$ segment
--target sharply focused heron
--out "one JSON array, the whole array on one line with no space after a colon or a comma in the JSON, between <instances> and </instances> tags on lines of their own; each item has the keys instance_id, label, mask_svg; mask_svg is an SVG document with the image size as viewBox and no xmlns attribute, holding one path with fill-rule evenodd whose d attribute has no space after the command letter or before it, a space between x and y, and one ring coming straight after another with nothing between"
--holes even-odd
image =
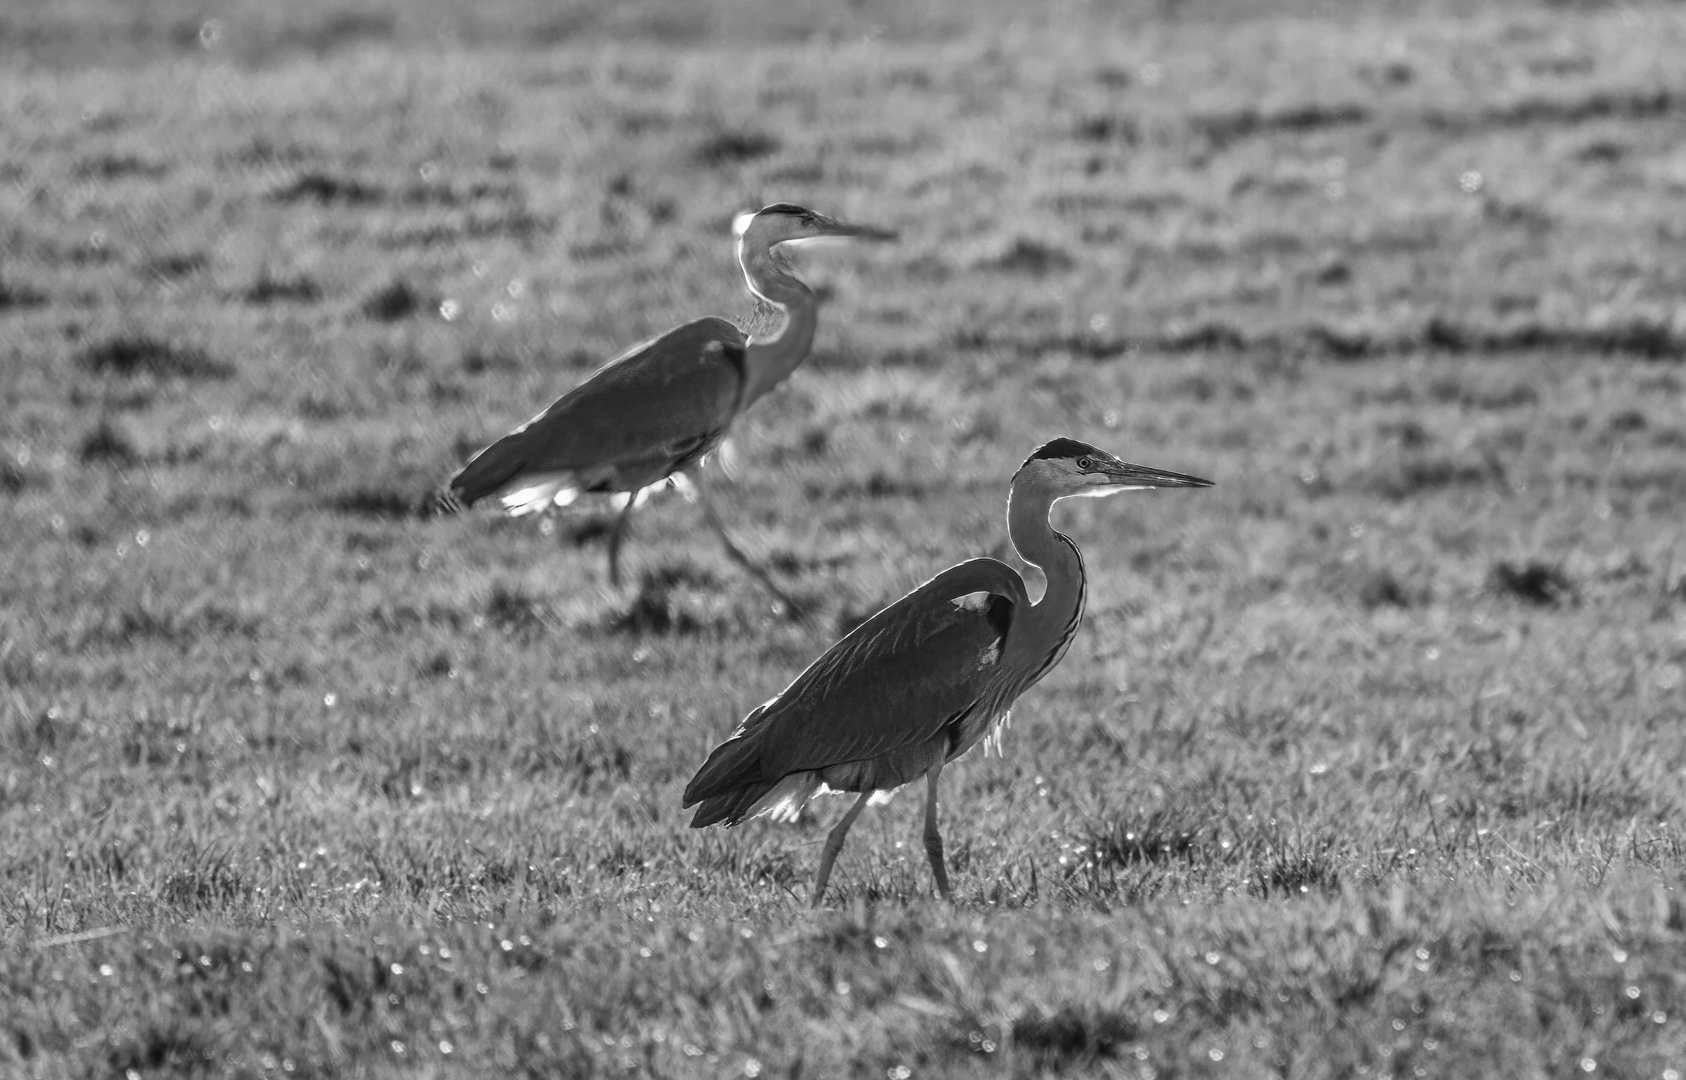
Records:
<instances>
[{"instance_id":1,"label":"sharply focused heron","mask_svg":"<svg viewBox=\"0 0 1686 1080\"><path fill-rule=\"evenodd\" d=\"M693 468L720 446L736 416L787 377L807 356L815 333L818 302L814 292L795 276L786 252L806 242L827 238L893 239L894 232L841 222L792 204L778 202L734 221L737 258L751 294L783 316L773 333L747 335L725 318L705 317L681 325L614 358L527 423L478 452L449 482L438 503L453 512L494 494L508 513L517 516L571 503L583 492L615 493L625 501L608 537L610 583L620 584L619 552L630 514L648 488L670 480L698 498L729 555L790 607L792 602L732 540Z\"/></svg>"},{"instance_id":2,"label":"sharply focused heron","mask_svg":"<svg viewBox=\"0 0 1686 1080\"><path fill-rule=\"evenodd\" d=\"M1011 482L1007 515L1009 536L1022 561L1042 569L1047 583L1041 601L1032 604L1020 574L998 559L978 558L947 569L868 619L817 659L782 692L750 713L730 739L716 747L683 792L684 807L701 803L691 823L695 829L721 822L731 826L764 813L776 820L795 820L804 805L823 789L860 794L826 838L811 900L817 907L847 832L868 802L923 775L928 783L923 839L940 895L951 898L938 826L938 779L943 766L995 735L1015 699L1058 663L1074 638L1084 608L1086 579L1079 549L1049 523L1052 506L1059 499L1147 488L1212 486L1208 480L1125 462L1084 442L1062 437L1040 447L1023 463Z\"/></svg>"}]
</instances>

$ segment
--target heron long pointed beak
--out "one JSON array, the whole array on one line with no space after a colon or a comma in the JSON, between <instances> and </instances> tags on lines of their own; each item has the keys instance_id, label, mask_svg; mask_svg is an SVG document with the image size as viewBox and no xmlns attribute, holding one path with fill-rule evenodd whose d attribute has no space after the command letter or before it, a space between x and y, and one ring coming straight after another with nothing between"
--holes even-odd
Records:
<instances>
[{"instance_id":1,"label":"heron long pointed beak","mask_svg":"<svg viewBox=\"0 0 1686 1080\"><path fill-rule=\"evenodd\" d=\"M1098 490L1109 491L1144 489L1151 488L1208 487L1215 486L1212 481L1193 476L1113 459L1101 467L1109 486Z\"/></svg>"},{"instance_id":2,"label":"heron long pointed beak","mask_svg":"<svg viewBox=\"0 0 1686 1080\"><path fill-rule=\"evenodd\" d=\"M819 231L818 237L834 237L885 241L897 239L899 234L895 231L876 226L851 223L828 218L820 218L813 223Z\"/></svg>"}]
</instances>

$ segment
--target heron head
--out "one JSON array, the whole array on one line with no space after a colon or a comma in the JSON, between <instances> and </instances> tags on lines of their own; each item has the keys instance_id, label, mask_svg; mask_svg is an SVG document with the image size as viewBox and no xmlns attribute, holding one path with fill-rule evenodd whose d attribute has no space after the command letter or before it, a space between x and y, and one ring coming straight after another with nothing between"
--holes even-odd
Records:
<instances>
[{"instance_id":1,"label":"heron head","mask_svg":"<svg viewBox=\"0 0 1686 1080\"><path fill-rule=\"evenodd\" d=\"M1038 448L1022 465L1014 480L1031 479L1052 489L1054 499L1073 497L1101 497L1122 491L1157 488L1214 486L1210 480L1127 462L1089 444L1071 438L1057 438Z\"/></svg>"},{"instance_id":2,"label":"heron head","mask_svg":"<svg viewBox=\"0 0 1686 1080\"><path fill-rule=\"evenodd\" d=\"M897 237L893 231L871 226L842 222L793 204L776 203L753 212L740 213L734 220L733 232L743 243L769 249L782 245L801 246L805 243L831 239L859 239L888 240Z\"/></svg>"}]
</instances>

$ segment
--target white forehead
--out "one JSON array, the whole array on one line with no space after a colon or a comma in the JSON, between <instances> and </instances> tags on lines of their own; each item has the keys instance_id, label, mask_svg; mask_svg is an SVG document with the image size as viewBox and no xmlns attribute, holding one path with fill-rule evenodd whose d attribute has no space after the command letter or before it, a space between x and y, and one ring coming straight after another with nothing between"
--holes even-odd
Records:
<instances>
[{"instance_id":1,"label":"white forehead","mask_svg":"<svg viewBox=\"0 0 1686 1080\"><path fill-rule=\"evenodd\" d=\"M744 211L735 216L732 223L732 232L735 237L742 237L756 215L757 211Z\"/></svg>"}]
</instances>

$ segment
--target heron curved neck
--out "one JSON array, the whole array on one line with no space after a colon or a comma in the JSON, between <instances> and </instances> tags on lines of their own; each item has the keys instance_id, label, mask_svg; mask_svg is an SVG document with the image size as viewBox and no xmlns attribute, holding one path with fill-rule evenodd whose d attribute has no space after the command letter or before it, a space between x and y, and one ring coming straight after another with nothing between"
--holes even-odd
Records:
<instances>
[{"instance_id":1,"label":"heron curved neck","mask_svg":"<svg viewBox=\"0 0 1686 1080\"><path fill-rule=\"evenodd\" d=\"M746 367L749 380L743 403L745 407L784 380L809 354L817 324L817 299L813 293L771 249L739 238L738 256L748 287L758 298L775 308L782 317L782 325L772 332L751 334L746 346Z\"/></svg>"},{"instance_id":2,"label":"heron curved neck","mask_svg":"<svg viewBox=\"0 0 1686 1080\"><path fill-rule=\"evenodd\" d=\"M1072 540L1052 528L1049 516L1056 496L1051 490L1033 479L1016 480L1009 494L1008 531L1012 544L1022 560L1042 570L1047 584L1040 599L1014 620L1028 632L1010 634L1010 649L1014 638L1041 655L1026 660L1037 664L1033 680L1051 664L1043 664L1050 653L1054 660L1062 655L1082 615L1085 601L1085 572L1081 556Z\"/></svg>"}]
</instances>

